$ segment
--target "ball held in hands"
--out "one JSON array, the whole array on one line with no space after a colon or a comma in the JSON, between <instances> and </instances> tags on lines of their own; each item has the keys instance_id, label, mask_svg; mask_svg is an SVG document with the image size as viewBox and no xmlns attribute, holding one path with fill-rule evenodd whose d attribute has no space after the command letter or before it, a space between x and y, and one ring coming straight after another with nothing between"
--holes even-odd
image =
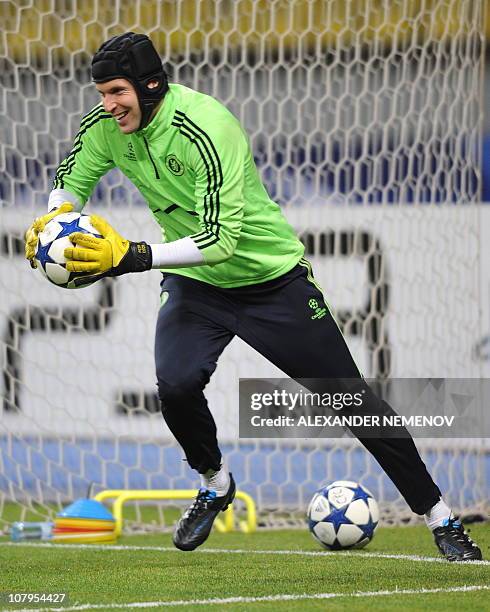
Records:
<instances>
[{"instance_id":1,"label":"ball held in hands","mask_svg":"<svg viewBox=\"0 0 490 612\"><path fill-rule=\"evenodd\" d=\"M36 218L29 228L27 230L25 234L25 256L27 260L29 260L31 267L35 269L37 268L37 263L35 259L39 234L44 230L47 223L57 216L61 214L72 212L74 208L73 203L65 202L58 208L40 217Z\"/></svg>"}]
</instances>

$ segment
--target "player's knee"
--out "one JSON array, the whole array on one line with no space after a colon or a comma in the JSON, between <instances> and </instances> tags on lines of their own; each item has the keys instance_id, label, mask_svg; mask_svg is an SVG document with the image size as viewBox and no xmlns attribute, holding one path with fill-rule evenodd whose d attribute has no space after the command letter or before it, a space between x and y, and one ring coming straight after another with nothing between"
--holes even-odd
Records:
<instances>
[{"instance_id":1,"label":"player's knee","mask_svg":"<svg viewBox=\"0 0 490 612\"><path fill-rule=\"evenodd\" d=\"M202 392L205 385L203 374L197 371L190 373L188 372L184 375L178 375L172 378L172 381L158 377L158 394L164 409L170 409L175 406L177 407L190 402L191 398L195 398Z\"/></svg>"}]
</instances>

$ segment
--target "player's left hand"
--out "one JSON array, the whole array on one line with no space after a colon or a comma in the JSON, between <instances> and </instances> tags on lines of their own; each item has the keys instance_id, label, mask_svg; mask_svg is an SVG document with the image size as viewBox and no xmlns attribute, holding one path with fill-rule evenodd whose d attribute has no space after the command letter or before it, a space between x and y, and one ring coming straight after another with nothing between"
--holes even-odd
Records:
<instances>
[{"instance_id":1,"label":"player's left hand","mask_svg":"<svg viewBox=\"0 0 490 612\"><path fill-rule=\"evenodd\" d=\"M77 232L70 235L70 239L74 246L65 249L64 254L67 260L66 269L71 272L83 272L98 276L118 276L126 273L146 271L151 268L152 260L151 247L144 242L132 242L124 238L104 219L97 215L91 215L90 222L102 237L97 237L81 232Z\"/></svg>"}]
</instances>

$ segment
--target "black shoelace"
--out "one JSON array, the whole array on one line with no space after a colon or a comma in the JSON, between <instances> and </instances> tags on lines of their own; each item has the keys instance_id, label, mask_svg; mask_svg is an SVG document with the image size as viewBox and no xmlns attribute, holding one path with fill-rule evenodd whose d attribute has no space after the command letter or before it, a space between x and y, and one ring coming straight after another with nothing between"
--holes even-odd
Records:
<instances>
[{"instance_id":1,"label":"black shoelace","mask_svg":"<svg viewBox=\"0 0 490 612\"><path fill-rule=\"evenodd\" d=\"M454 538L459 544L473 547L474 543L468 535L464 530L462 523L458 519L449 520L449 524L445 527L448 531Z\"/></svg>"},{"instance_id":2,"label":"black shoelace","mask_svg":"<svg viewBox=\"0 0 490 612\"><path fill-rule=\"evenodd\" d=\"M197 496L195 500L189 508L187 514L188 518L193 518L201 513L202 511L207 510L208 504L215 500L215 494L205 489L200 489Z\"/></svg>"}]
</instances>

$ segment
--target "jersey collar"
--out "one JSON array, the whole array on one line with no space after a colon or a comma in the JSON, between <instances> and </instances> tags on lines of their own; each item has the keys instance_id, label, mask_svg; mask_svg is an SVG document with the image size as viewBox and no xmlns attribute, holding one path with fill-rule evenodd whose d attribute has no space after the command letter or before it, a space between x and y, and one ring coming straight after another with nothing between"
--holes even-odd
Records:
<instances>
[{"instance_id":1,"label":"jersey collar","mask_svg":"<svg viewBox=\"0 0 490 612\"><path fill-rule=\"evenodd\" d=\"M155 116L146 127L136 133L150 140L157 138L163 134L171 125L176 106L176 97L171 85L170 85L161 105Z\"/></svg>"}]
</instances>

